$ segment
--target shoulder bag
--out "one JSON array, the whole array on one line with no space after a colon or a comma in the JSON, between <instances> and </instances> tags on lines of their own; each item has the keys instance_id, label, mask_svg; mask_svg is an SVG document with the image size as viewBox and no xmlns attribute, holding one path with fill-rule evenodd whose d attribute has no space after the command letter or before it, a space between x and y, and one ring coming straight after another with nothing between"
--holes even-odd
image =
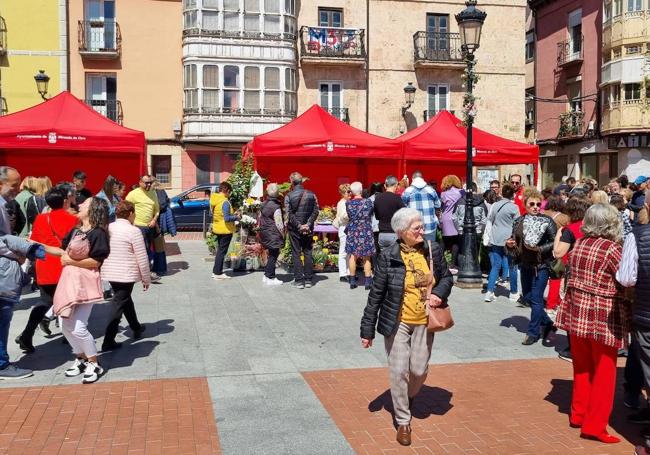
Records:
<instances>
[{"instance_id":1,"label":"shoulder bag","mask_svg":"<svg viewBox=\"0 0 650 455\"><path fill-rule=\"evenodd\" d=\"M430 308L427 301L426 308L425 306L428 318L427 327L429 332L438 332L446 330L454 326L454 322L449 305L447 303L443 303L439 306ZM432 246L431 241L427 241L429 252L429 261L430 273L434 275L433 259L431 254ZM433 278L428 291L429 300L431 296L431 292L433 287Z\"/></svg>"}]
</instances>

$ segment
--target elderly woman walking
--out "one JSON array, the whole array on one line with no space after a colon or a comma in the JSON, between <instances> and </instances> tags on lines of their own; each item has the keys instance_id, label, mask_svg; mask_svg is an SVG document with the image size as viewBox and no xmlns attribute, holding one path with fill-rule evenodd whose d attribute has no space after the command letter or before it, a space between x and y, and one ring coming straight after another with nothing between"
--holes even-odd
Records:
<instances>
[{"instance_id":1,"label":"elderly woman walking","mask_svg":"<svg viewBox=\"0 0 650 455\"><path fill-rule=\"evenodd\" d=\"M260 217L260 229L259 234L260 242L264 248L268 250L268 256L263 279L263 284L271 286L281 285L282 281L278 280L275 273L277 260L281 249L284 244L284 227L282 209L282 205L279 200L279 186L275 183L270 183L266 190L268 198L261 206Z\"/></svg>"},{"instance_id":2,"label":"elderly woman walking","mask_svg":"<svg viewBox=\"0 0 650 455\"><path fill-rule=\"evenodd\" d=\"M351 197L350 185L348 183L339 185L339 193L341 197L336 207L336 216L333 222L333 226L338 229L339 243L339 248L338 265L340 281L348 284L348 277L349 271L347 254L345 250L347 237L346 232L346 228L349 220L346 209L346 203Z\"/></svg>"},{"instance_id":3,"label":"elderly woman walking","mask_svg":"<svg viewBox=\"0 0 650 455\"><path fill-rule=\"evenodd\" d=\"M443 255L442 249L435 242L425 243L423 238L424 226L421 214L416 209L402 208L396 212L391 221L392 228L398 236L398 242L383 250L379 256L375 278L360 325L361 342L364 349L372 346L376 329L384 338L390 373L390 386L397 427L396 439L402 445L411 445L411 410L412 404L427 376L434 334L427 330L427 316L425 306L436 307L446 303L453 285L453 279ZM433 270L428 266L431 260L433 264Z\"/></svg>"},{"instance_id":4,"label":"elderly woman walking","mask_svg":"<svg viewBox=\"0 0 650 455\"><path fill-rule=\"evenodd\" d=\"M451 256L450 269L453 274L456 274L458 269L458 256L460 245L460 236L454 222L454 213L457 206L461 201L463 194L460 189L462 185L460 179L455 175L448 175L443 178L441 186L442 188L441 198L442 204L442 213L440 217L444 249L449 252Z\"/></svg>"},{"instance_id":5,"label":"elderly woman walking","mask_svg":"<svg viewBox=\"0 0 650 455\"><path fill-rule=\"evenodd\" d=\"M346 230L346 243L345 250L348 256L349 278L350 289L355 289L357 286L356 270L358 257L362 259L365 279L365 289L368 290L372 287L372 269L370 257L374 255L376 251L372 227L372 219L373 207L372 202L368 199L362 198L361 194L363 190L361 182L353 182L350 186L352 195L352 199L346 202L346 210L349 221Z\"/></svg>"},{"instance_id":6,"label":"elderly woman walking","mask_svg":"<svg viewBox=\"0 0 650 455\"><path fill-rule=\"evenodd\" d=\"M570 334L574 376L570 421L572 427L581 428L581 437L598 440L605 443L618 443L620 439L607 433L607 426L612 409L615 391L618 349L622 348L629 331L628 317L629 313L622 288L616 281L616 273L621 262L622 248L620 244L622 229L617 210L612 205L599 203L591 206L586 212L582 229L584 236L576 245L570 255L569 262L571 272L568 279L566 295L560 305L557 316L557 325Z\"/></svg>"},{"instance_id":7,"label":"elderly woman walking","mask_svg":"<svg viewBox=\"0 0 650 455\"><path fill-rule=\"evenodd\" d=\"M145 291L149 288L151 281L148 257L141 231L133 225L135 218L135 205L128 201L120 201L115 208L116 221L109 225L110 243L110 254L102 265L101 275L104 280L109 281L114 292L112 303L112 313L109 324L107 326L101 351L107 351L122 347L115 340L121 319L125 316L136 340L141 338L144 331L144 325L139 322L131 294L136 283L141 281Z\"/></svg>"}]
</instances>

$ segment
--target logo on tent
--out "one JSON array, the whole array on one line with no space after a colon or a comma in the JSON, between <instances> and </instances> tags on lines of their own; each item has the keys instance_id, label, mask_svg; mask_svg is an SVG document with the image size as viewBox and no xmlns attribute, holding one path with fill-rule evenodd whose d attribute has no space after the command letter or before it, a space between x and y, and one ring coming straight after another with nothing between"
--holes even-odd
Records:
<instances>
[{"instance_id":1,"label":"logo on tent","mask_svg":"<svg viewBox=\"0 0 650 455\"><path fill-rule=\"evenodd\" d=\"M56 132L50 132L48 135L48 143L53 144L55 144L57 141L57 136Z\"/></svg>"},{"instance_id":2,"label":"logo on tent","mask_svg":"<svg viewBox=\"0 0 650 455\"><path fill-rule=\"evenodd\" d=\"M332 141L328 141L327 144L327 151L329 152L333 152L334 148L334 143Z\"/></svg>"}]
</instances>

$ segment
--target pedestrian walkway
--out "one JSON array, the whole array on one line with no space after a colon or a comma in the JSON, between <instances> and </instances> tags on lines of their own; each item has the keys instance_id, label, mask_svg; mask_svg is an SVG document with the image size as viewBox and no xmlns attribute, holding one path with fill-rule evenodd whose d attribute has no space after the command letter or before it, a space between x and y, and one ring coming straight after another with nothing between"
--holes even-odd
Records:
<instances>
[{"instance_id":1,"label":"pedestrian walkway","mask_svg":"<svg viewBox=\"0 0 650 455\"><path fill-rule=\"evenodd\" d=\"M90 406L82 397L100 400L110 397L110 403L132 408L131 427L137 421L139 433L122 433L103 438L103 447L122 446L109 453L161 453L155 441L165 441L165 430L159 440L148 440L168 414L179 420L177 447L190 453L258 454L352 454L365 444L349 432L364 426L370 438L379 428L386 438L370 448L370 453L396 452L386 410L370 411L367 406L389 388L382 336L371 350L360 347L359 322L367 295L363 289L349 290L334 274L320 275L313 289L297 290L288 286L264 287L261 272L245 274L226 281L212 281L210 258L203 241L169 241L169 274L144 293L139 288L133 293L140 320L147 325L143 340L132 341L128 327L116 340L125 342L121 350L100 354L99 361L108 371L95 385L80 385L78 378L66 378L63 371L72 359L57 330L51 339L38 332L33 340L37 351L25 357L12 340L9 354L19 365L35 369L35 376L22 381L0 382L0 393L10 393L9 401L0 396L0 416L11 416L0 434L0 453L21 453L6 449L12 443L24 444L30 430L48 453L58 453L46 443L52 432L36 431L41 407L49 419L66 413L66 434L80 434L82 402ZM519 436L530 420L536 436L543 430L572 442L574 450L599 448L596 453L630 453L630 441L611 448L588 444L567 428L566 408L569 402L570 364L558 360L555 350L564 347L565 337L558 334L551 347L521 345L530 312L501 297L492 303L485 303L478 291L454 289L451 301L456 325L452 330L436 335L428 385L435 389L426 396L435 398L435 405L420 403L424 413L433 406L434 413L425 420L416 419L417 428L441 425L445 434L459 438L467 433L493 435L469 439L484 444L480 447L449 443L445 450L460 453L555 453L553 445L532 451L536 439L530 435L528 444L510 452L521 440L514 436L505 437L497 421L509 428L515 422L521 427L507 431ZM179 403L169 404L157 393L174 383L178 394L194 387L208 389L214 415L198 409L191 419L193 431L203 435L208 430L210 446L181 444L189 432L187 409ZM21 331L38 294L29 294L16 309L11 327L10 341ZM97 304L90 319L90 328L100 346L109 306ZM11 408L31 396L57 397L61 394L78 400L68 409L52 398L34 398L35 414L31 410ZM150 405L145 412L155 411L142 430L144 410L132 394L141 387L149 391ZM356 427L341 422L335 407L351 407ZM331 389L322 394L324 381L341 381L341 394L338 405ZM620 424L613 428L633 443L641 428L625 429ZM79 437L77 447L69 452L89 453L81 448L86 442ZM499 403L503 403L495 419L487 412ZM127 423L118 415L116 427L126 428ZM614 413L620 420L628 414L618 409ZM289 281L289 276L281 271L278 278ZM506 451L489 451L495 444ZM116 419L105 407L109 421ZM217 423L219 449L215 443ZM450 394L446 406L444 391Z\"/></svg>"}]
</instances>

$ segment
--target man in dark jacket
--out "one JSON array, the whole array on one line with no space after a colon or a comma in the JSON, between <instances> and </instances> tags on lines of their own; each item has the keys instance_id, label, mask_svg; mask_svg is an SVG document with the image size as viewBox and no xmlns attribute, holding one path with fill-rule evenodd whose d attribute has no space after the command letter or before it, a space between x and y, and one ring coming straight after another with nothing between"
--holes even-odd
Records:
<instances>
[{"instance_id":1,"label":"man in dark jacket","mask_svg":"<svg viewBox=\"0 0 650 455\"><path fill-rule=\"evenodd\" d=\"M314 193L304 188L302 175L295 171L289 176L292 184L292 190L285 198L285 211L287 218L287 229L292 249L292 253L294 273L294 281L293 286L299 289L309 288L312 286L313 272L312 246L313 242L312 234L319 211L318 201ZM301 260L301 253L304 258L304 266Z\"/></svg>"}]
</instances>

